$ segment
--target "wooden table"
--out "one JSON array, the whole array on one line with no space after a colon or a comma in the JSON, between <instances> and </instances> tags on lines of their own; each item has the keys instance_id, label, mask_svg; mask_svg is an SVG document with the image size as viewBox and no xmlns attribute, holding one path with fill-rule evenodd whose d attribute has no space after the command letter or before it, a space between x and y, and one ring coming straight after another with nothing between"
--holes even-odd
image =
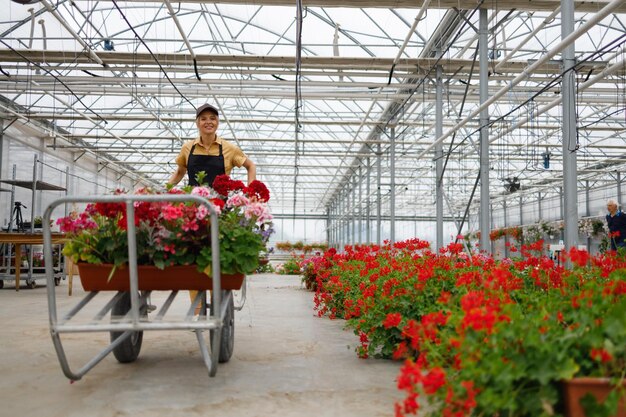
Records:
<instances>
[{"instance_id":1,"label":"wooden table","mask_svg":"<svg viewBox=\"0 0 626 417\"><path fill-rule=\"evenodd\" d=\"M0 233L0 243L6 243L15 245L15 281L16 291L19 291L20 284L21 254L21 245L39 245L43 244L43 233ZM52 244L64 243L65 235L61 233L51 233L51 240Z\"/></svg>"}]
</instances>

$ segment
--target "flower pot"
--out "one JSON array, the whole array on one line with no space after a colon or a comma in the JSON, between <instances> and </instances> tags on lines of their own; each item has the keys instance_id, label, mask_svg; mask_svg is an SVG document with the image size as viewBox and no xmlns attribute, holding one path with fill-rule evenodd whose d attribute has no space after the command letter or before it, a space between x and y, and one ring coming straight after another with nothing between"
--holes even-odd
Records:
<instances>
[{"instance_id":1,"label":"flower pot","mask_svg":"<svg viewBox=\"0 0 626 417\"><path fill-rule=\"evenodd\" d=\"M581 377L563 382L563 394L567 417L587 417L580 403L580 399L584 397L588 393L594 396L598 401L602 402L615 387L610 384L608 378ZM626 393L620 399L620 400L617 414L612 417L626 417ZM626 381L622 381L622 386L626 391Z\"/></svg>"},{"instance_id":2,"label":"flower pot","mask_svg":"<svg viewBox=\"0 0 626 417\"><path fill-rule=\"evenodd\" d=\"M259 258L259 265L263 266L268 264L269 262L269 258Z\"/></svg>"},{"instance_id":3,"label":"flower pot","mask_svg":"<svg viewBox=\"0 0 626 417\"><path fill-rule=\"evenodd\" d=\"M154 266L138 265L138 290L212 290L212 278L198 271L195 265L175 266L168 267L162 270ZM118 267L109 281L109 275L113 266L109 264L98 264L78 263L79 275L84 291L130 291L130 285L129 270L127 266ZM221 289L226 290L237 290L241 288L244 278L244 274L221 274Z\"/></svg>"}]
</instances>

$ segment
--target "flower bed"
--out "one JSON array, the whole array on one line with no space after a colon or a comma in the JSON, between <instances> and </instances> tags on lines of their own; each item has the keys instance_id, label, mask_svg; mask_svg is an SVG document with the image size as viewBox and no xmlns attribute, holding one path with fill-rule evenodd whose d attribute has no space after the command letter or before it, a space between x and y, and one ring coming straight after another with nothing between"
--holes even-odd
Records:
<instances>
[{"instance_id":1,"label":"flower bed","mask_svg":"<svg viewBox=\"0 0 626 417\"><path fill-rule=\"evenodd\" d=\"M250 274L259 266L259 253L266 249L266 244L272 231L272 219L267 206L269 192L263 183L254 180L247 188L241 181L234 181L225 175L216 177L213 189L206 187L188 187L168 190L167 194L180 194L189 193L206 198L217 212L219 224L220 265L223 274ZM210 220L208 207L194 203L136 201L134 205L138 265L153 265L160 269L170 266L185 265L196 265L199 271L210 274L212 257L210 243ZM88 205L85 211L58 220L61 230L67 234L68 240L62 252L75 263L112 264L117 268L128 263L127 223L125 203L96 203ZM136 194L163 194L152 189L142 188Z\"/></svg>"},{"instance_id":2,"label":"flower bed","mask_svg":"<svg viewBox=\"0 0 626 417\"><path fill-rule=\"evenodd\" d=\"M428 243L415 239L392 245L349 247L341 254L326 252L333 265L319 269L316 278L315 304L319 315L343 318L359 337L360 345L356 350L361 358L371 356L404 360L398 379L398 388L406 393L405 401L396 404L396 416L414 414L426 404L427 415L442 416L539 416L562 415L561 382L577 376L607 376L613 378L615 386L626 370L626 261L612 254L590 258L587 252L574 249L568 254L575 266L572 270L564 269L548 258L541 256L541 243L520 248L518 259L498 261L486 255L469 256L461 251L461 244L452 244L437 254L430 250ZM601 415L615 415L619 391L615 389L604 406L592 405L588 407L606 408Z\"/></svg>"}]
</instances>

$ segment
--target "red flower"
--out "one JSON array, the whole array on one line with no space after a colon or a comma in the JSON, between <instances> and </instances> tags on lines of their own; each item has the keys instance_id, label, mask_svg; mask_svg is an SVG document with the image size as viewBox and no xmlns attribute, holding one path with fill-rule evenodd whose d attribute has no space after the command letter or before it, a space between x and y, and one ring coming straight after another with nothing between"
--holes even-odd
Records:
<instances>
[{"instance_id":1,"label":"red flower","mask_svg":"<svg viewBox=\"0 0 626 417\"><path fill-rule=\"evenodd\" d=\"M386 318L383 323L383 326L387 329L394 327L397 327L401 322L402 318L401 314L397 313L391 313L387 314Z\"/></svg>"},{"instance_id":2,"label":"red flower","mask_svg":"<svg viewBox=\"0 0 626 417\"><path fill-rule=\"evenodd\" d=\"M604 363L610 362L613 358L613 357L609 352L602 348L592 348L590 354L591 358L594 360Z\"/></svg>"},{"instance_id":3,"label":"red flower","mask_svg":"<svg viewBox=\"0 0 626 417\"><path fill-rule=\"evenodd\" d=\"M573 263L581 267L586 266L588 263L590 258L589 253L585 250L579 250L575 247L570 248L569 256Z\"/></svg>"},{"instance_id":4,"label":"red flower","mask_svg":"<svg viewBox=\"0 0 626 417\"><path fill-rule=\"evenodd\" d=\"M216 176L214 181L212 187L219 195L227 196L230 191L244 190L245 186L242 181L237 181L231 180L228 175L223 174Z\"/></svg>"},{"instance_id":5,"label":"red flower","mask_svg":"<svg viewBox=\"0 0 626 417\"><path fill-rule=\"evenodd\" d=\"M423 379L422 382L423 387L426 394L431 395L438 391L446 382L446 375L444 370L439 367L435 367L426 374Z\"/></svg>"},{"instance_id":6,"label":"red flower","mask_svg":"<svg viewBox=\"0 0 626 417\"><path fill-rule=\"evenodd\" d=\"M270 193L265 184L259 181L255 180L249 184L246 190L246 194L251 197L256 197L260 201L265 202L269 201L270 197Z\"/></svg>"}]
</instances>

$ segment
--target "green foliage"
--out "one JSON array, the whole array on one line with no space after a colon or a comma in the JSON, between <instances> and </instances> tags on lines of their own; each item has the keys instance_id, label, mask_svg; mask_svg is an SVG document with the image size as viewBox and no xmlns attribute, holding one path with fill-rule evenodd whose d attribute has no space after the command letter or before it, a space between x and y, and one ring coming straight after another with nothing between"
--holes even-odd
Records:
<instances>
[{"instance_id":1,"label":"green foliage","mask_svg":"<svg viewBox=\"0 0 626 417\"><path fill-rule=\"evenodd\" d=\"M301 273L301 266L300 268L301 257L294 255L286 261L281 267L277 269L277 273L284 275L297 275Z\"/></svg>"},{"instance_id":2,"label":"green foliage","mask_svg":"<svg viewBox=\"0 0 626 417\"><path fill-rule=\"evenodd\" d=\"M240 273L247 274L253 273L259 265L258 260L259 252L265 248L261 235L255 232L252 227L243 227L236 212L232 211L220 217L219 231L220 253L220 264L223 273L228 274ZM201 251L196 261L200 270L210 273L212 255L210 246L206 246Z\"/></svg>"}]
</instances>

